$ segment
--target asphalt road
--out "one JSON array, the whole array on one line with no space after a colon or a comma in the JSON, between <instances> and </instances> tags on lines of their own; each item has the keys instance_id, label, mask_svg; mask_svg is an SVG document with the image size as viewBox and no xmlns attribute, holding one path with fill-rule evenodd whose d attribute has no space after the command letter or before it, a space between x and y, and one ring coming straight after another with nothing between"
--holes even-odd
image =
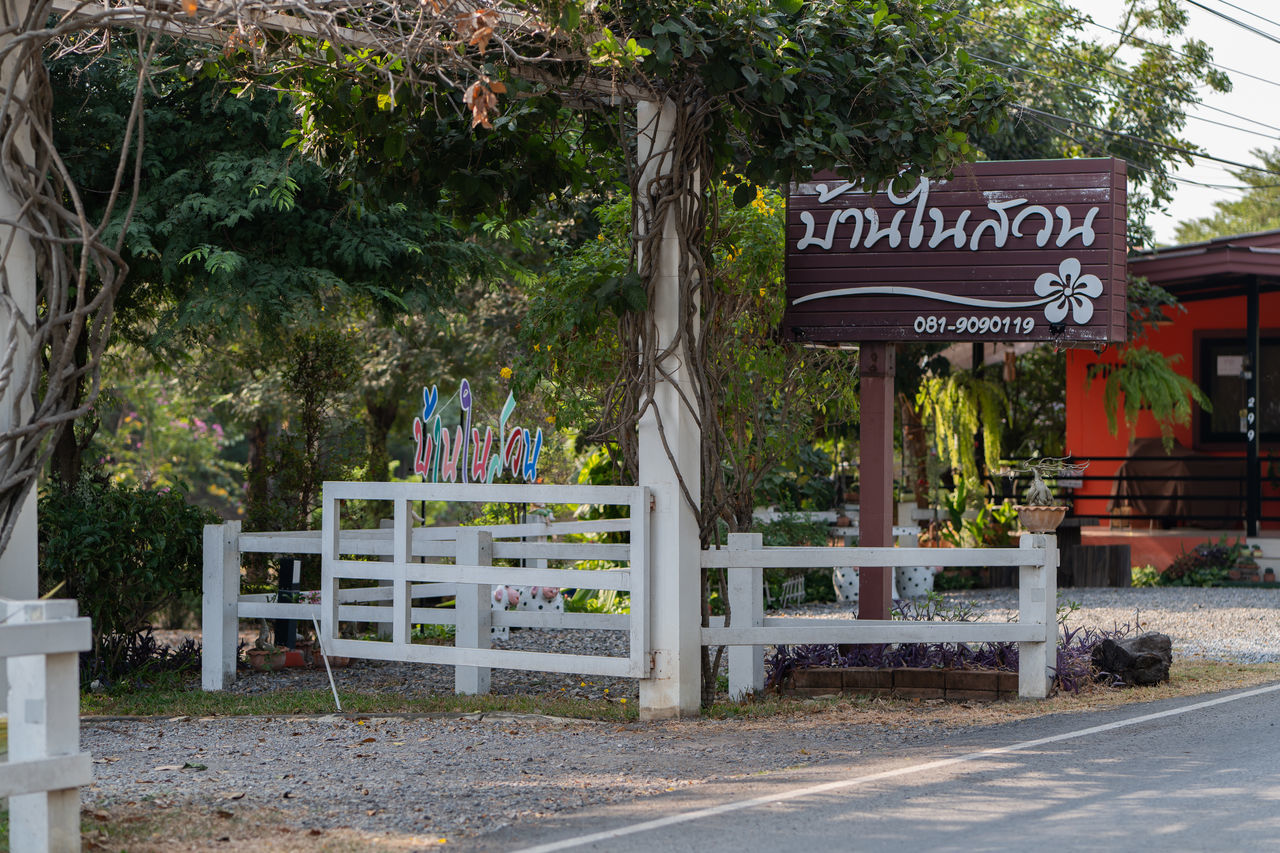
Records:
<instances>
[{"instance_id":1,"label":"asphalt road","mask_svg":"<svg viewBox=\"0 0 1280 853\"><path fill-rule=\"evenodd\" d=\"M1115 711L1047 717L964 732L891 754L863 755L856 760L704 786L695 790L585 810L482 837L475 850L541 853L564 850L741 852L746 851L987 851L991 850L1280 851L1280 683L1252 690L1130 707Z\"/></svg>"}]
</instances>

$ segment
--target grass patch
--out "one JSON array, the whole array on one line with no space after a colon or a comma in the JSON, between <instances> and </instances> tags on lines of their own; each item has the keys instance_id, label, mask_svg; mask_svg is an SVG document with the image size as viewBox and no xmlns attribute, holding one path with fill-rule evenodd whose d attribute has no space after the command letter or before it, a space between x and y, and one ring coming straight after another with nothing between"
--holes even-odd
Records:
<instances>
[{"instance_id":1,"label":"grass patch","mask_svg":"<svg viewBox=\"0 0 1280 853\"><path fill-rule=\"evenodd\" d=\"M847 711L870 709L916 715L933 713L942 706L992 722L993 716L1011 718L1102 709L1126 704L1210 693L1280 681L1280 663L1248 665L1196 659L1176 659L1168 683L1152 687L1121 688L1093 685L1078 694L1060 693L1042 701L1012 701L989 704L948 703L944 706L912 700L846 696L817 699L801 699L767 694L745 702L718 701L702 711L703 718L722 720L749 720L791 715L809 715L837 707ZM279 691L251 694L201 691L197 686L165 686L108 694L82 693L81 713L88 716L263 716L335 713L331 693L323 690ZM516 713L613 722L630 722L639 720L636 702L571 698L550 694L538 696L471 696L447 695L413 698L390 693L339 692L345 714L433 714Z\"/></svg>"},{"instance_id":2,"label":"grass patch","mask_svg":"<svg viewBox=\"0 0 1280 853\"><path fill-rule=\"evenodd\" d=\"M115 716L262 716L301 714L327 714L336 712L332 695L328 690L276 691L254 694L238 694L223 692L205 692L196 687L160 687L113 694L81 694L82 715ZM446 695L417 698L399 696L393 693L367 693L339 690L343 713L352 714L405 713L452 714L507 712L622 722L638 719L638 710L634 704L605 700L572 699L552 695L538 696L472 696Z\"/></svg>"}]
</instances>

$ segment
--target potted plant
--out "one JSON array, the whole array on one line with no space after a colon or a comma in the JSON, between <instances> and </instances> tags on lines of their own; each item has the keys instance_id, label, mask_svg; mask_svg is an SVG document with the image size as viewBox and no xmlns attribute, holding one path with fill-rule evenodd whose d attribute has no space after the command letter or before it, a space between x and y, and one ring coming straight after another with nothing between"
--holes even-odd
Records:
<instances>
[{"instance_id":1,"label":"potted plant","mask_svg":"<svg viewBox=\"0 0 1280 853\"><path fill-rule=\"evenodd\" d=\"M271 643L269 639L269 628L266 619L261 620L259 633L253 647L246 652L246 658L253 669L261 671L274 671L284 668L287 650Z\"/></svg>"},{"instance_id":2,"label":"potted plant","mask_svg":"<svg viewBox=\"0 0 1280 853\"><path fill-rule=\"evenodd\" d=\"M1050 533L1055 531L1065 516L1068 507L1057 502L1045 481L1044 477L1076 476L1082 474L1089 463L1071 463L1068 458L1045 457L1041 459L1024 461L1017 468L1032 474L1032 481L1026 495L1026 504L1014 505L1021 525L1031 533Z\"/></svg>"}]
</instances>

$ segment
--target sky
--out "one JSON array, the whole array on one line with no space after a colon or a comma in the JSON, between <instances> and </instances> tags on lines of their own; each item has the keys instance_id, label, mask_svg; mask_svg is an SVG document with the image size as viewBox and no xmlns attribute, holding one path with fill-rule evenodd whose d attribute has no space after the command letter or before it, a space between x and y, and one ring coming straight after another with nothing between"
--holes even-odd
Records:
<instances>
[{"instance_id":1,"label":"sky","mask_svg":"<svg viewBox=\"0 0 1280 853\"><path fill-rule=\"evenodd\" d=\"M1274 41L1223 20L1186 0L1176 0L1190 14L1186 33L1207 43L1212 50L1214 63L1240 73L1228 73L1233 82L1233 90L1225 95L1202 89L1203 105L1191 111L1183 135L1215 157L1247 164L1257 164L1250 151L1280 146L1280 93L1280 82L1263 82L1244 75L1255 75L1266 81L1280 81L1280 3L1275 0L1194 0L1201 6L1216 10L1273 36ZM1176 223L1212 214L1214 201L1239 199L1241 192L1219 188L1207 188L1180 181L1168 213L1152 220L1158 243L1173 243ZM1227 171L1231 166L1200 159L1194 167L1181 167L1176 174L1181 178L1204 183L1238 186L1240 182ZM1116 28L1120 21L1121 5L1117 0L1065 0L1100 24ZM1082 34L1094 33L1100 38L1113 39L1112 33L1086 27ZM1274 126L1269 129L1255 122Z\"/></svg>"}]
</instances>

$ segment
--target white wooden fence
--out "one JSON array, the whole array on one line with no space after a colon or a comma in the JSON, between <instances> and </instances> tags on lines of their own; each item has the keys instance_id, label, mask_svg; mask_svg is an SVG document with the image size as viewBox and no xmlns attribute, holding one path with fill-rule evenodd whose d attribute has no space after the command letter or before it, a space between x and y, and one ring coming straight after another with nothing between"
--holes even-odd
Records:
<instances>
[{"instance_id":1,"label":"white wooden fence","mask_svg":"<svg viewBox=\"0 0 1280 853\"><path fill-rule=\"evenodd\" d=\"M1019 646L1019 695L1025 698L1045 698L1056 666L1057 633L1056 614L1056 577L1058 554L1055 536L1026 533L1017 549L828 548L764 547L760 534L730 534L727 548L702 552L703 567L729 569L730 624L702 628L702 644L729 646L729 692L733 699L764 688L763 648L768 645L939 642L1017 642ZM914 566L1019 566L1019 614L1017 622L933 622L765 617L762 592L763 568L909 567Z\"/></svg>"},{"instance_id":2,"label":"white wooden fence","mask_svg":"<svg viewBox=\"0 0 1280 853\"><path fill-rule=\"evenodd\" d=\"M649 636L652 607L676 605L649 600L650 498L646 488L631 487L382 483L326 483L322 530L287 533L241 533L237 522L205 528L204 688L220 690L235 676L237 619L319 619L322 649L329 655L442 664L455 667L455 689L461 693L487 693L492 667L647 678L653 667ZM1029 698L1046 696L1056 661L1056 537L1024 534L1018 548L974 549L763 547L760 534L732 534L727 548L702 552L702 567L729 569L731 620L700 629L703 645L729 645L730 693L736 698L764 687L763 655L766 645L1008 641L1019 643L1019 694ZM1019 566L1019 618L1014 622L922 622L764 617L763 570L919 566ZM450 527L415 527L411 510L417 501L626 506L626 519ZM242 553L319 554L323 560L319 603L282 603L267 595L238 595ZM488 591L497 584L629 590L630 615L491 610ZM574 655L490 648L490 627L606 629L629 632L628 656ZM343 529L344 501L382 501L377 514L390 514L392 526L375 530ZM454 647L416 644L410 635L414 624L453 625ZM343 637L343 624L364 622L390 626L378 640ZM562 540L571 534L626 532L625 544ZM414 606L414 599L454 596L454 608ZM569 567L590 559L626 567L588 571Z\"/></svg>"},{"instance_id":3,"label":"white wooden fence","mask_svg":"<svg viewBox=\"0 0 1280 853\"><path fill-rule=\"evenodd\" d=\"M8 705L8 760L0 763L0 796L8 798L10 827L8 848L14 851L78 851L80 847L80 786L92 783L91 755L79 751L79 653L91 647L90 619L77 617L77 603L73 600L21 601L0 598L0 656L6 664L9 684Z\"/></svg>"},{"instance_id":4,"label":"white wooden fence","mask_svg":"<svg viewBox=\"0 0 1280 853\"><path fill-rule=\"evenodd\" d=\"M242 533L237 522L205 528L203 687L207 690L222 690L235 676L238 619L319 619L322 647L328 655L453 665L457 692L487 692L491 667L636 677L645 677L650 669L647 569L649 502L647 489L632 487L379 483L326 483L323 530L282 533ZM410 504L420 501L539 504L612 505L626 507L628 518L458 527L414 527ZM239 595L241 555L249 552L322 556L322 582L317 602L279 603L272 595ZM491 610L488 597L493 584L630 591L631 614L602 614ZM490 648L490 627L605 629L629 632L628 656L570 655ZM349 500L378 501L377 513L391 515L392 527L374 530L342 529L342 503ZM413 643L412 625L454 625L454 647ZM382 623L390 627L379 640L341 637L343 623ZM557 541L573 535L623 533L627 542ZM414 599L455 597L454 608L413 607ZM594 570L567 567L588 561L625 564L625 568Z\"/></svg>"}]
</instances>

